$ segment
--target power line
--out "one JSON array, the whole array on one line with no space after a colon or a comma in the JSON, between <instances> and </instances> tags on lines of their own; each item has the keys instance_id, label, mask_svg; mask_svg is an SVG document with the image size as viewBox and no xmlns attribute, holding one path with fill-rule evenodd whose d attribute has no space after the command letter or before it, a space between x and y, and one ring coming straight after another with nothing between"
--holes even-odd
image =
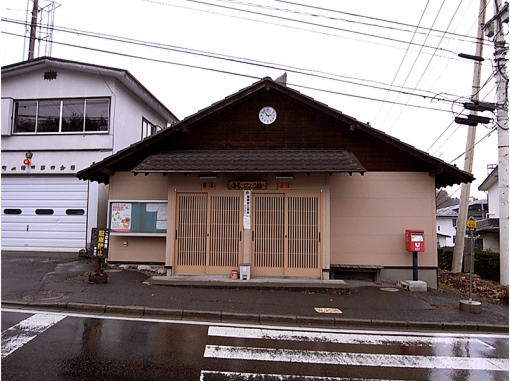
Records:
<instances>
[{"instance_id":1,"label":"power line","mask_svg":"<svg viewBox=\"0 0 510 381\"><path fill-rule=\"evenodd\" d=\"M491 135L493 132L497 130L497 127L495 127L492 129L483 137L474 144L475 147L477 145ZM469 151L465 151L459 155L455 158L448 163L451 164L458 159L467 153ZM474 150L474 147L473 148Z\"/></svg>"},{"instance_id":2,"label":"power line","mask_svg":"<svg viewBox=\"0 0 510 381\"><path fill-rule=\"evenodd\" d=\"M373 17L365 16L358 14L346 12L325 8L318 7L289 1L281 0L275 0L275 1L314 9L343 14L356 17L365 18L371 20L384 22L399 25L413 28L424 29L429 30L434 32L445 33L462 38L463 39L467 38L471 38L476 39L476 37L444 31L439 30L435 29L431 29L417 25L408 24L394 21L377 18Z\"/></svg>"},{"instance_id":3,"label":"power line","mask_svg":"<svg viewBox=\"0 0 510 381\"><path fill-rule=\"evenodd\" d=\"M264 13L241 9L240 8L230 7L222 5L214 4L203 1L195 0L188 0L189 2L216 7L243 12L251 14L284 20L303 24L313 26L340 31L357 34L378 39L382 39L395 42L402 43L408 43L405 41L389 37L385 37L373 34L361 32L358 32L342 28L334 27L321 24L298 20L285 17L272 15ZM453 51L446 50L441 48L440 50L455 55ZM423 47L431 49L437 49L431 46L423 45ZM417 46L421 46L420 44L414 43L410 44Z\"/></svg>"},{"instance_id":4,"label":"power line","mask_svg":"<svg viewBox=\"0 0 510 381\"><path fill-rule=\"evenodd\" d=\"M283 70L297 74L346 83L353 85L372 88L374 89L392 91L419 97L424 99L439 100L446 102L451 102L451 100L443 98L438 98L437 94L431 95L426 95L432 93L426 90L417 90L424 94L415 94L410 92L399 90L389 89L384 87L355 82L351 81L367 81L367 80L351 77L341 76L335 74L300 68L279 64L271 63L225 55L175 46L132 39L117 36L67 28L63 27L54 26L54 30L73 34L84 35L90 37L125 43L132 44L182 53L196 55L214 59L218 59L236 63L279 70ZM2 18L2 21L26 25L25 22L9 19ZM383 82L368 81L386 86ZM339 78L348 78L353 80L343 80ZM458 97L452 94L444 94L453 96ZM416 88L411 90L415 92Z\"/></svg>"},{"instance_id":5,"label":"power line","mask_svg":"<svg viewBox=\"0 0 510 381\"><path fill-rule=\"evenodd\" d=\"M392 87L400 71L409 51L409 49L411 45L410 44L414 38L415 34L414 33L407 47L406 52L403 57L397 70L390 86L391 87ZM418 28L423 18L429 3L427 0L427 4L426 4L416 28ZM376 120L382 108L382 104L381 104L375 117L374 120ZM389 95L389 90L386 94L384 99L386 100L388 95ZM405 81L404 83L402 86L405 86ZM382 121L384 122L386 118Z\"/></svg>"},{"instance_id":6,"label":"power line","mask_svg":"<svg viewBox=\"0 0 510 381\"><path fill-rule=\"evenodd\" d=\"M59 42L54 40L53 43L65 46L108 54L149 61L185 67L193 69L199 69L223 74L232 75L253 79L260 80L260 77L247 74L239 73L207 67L176 62L136 55L111 51L107 50L83 46L69 43ZM384 100L368 97L344 93L325 89L317 88L296 84L287 84L298 87L305 88L317 91L361 99L380 102ZM451 111L431 107L412 105L406 105L409 107L431 110L432 111L447 112ZM9 32L3 31L0 33L25 38L25 36ZM403 105L402 103L386 101L385 102Z\"/></svg>"},{"instance_id":7,"label":"power line","mask_svg":"<svg viewBox=\"0 0 510 381\"><path fill-rule=\"evenodd\" d=\"M324 10L348 15L352 17L364 18L372 20L382 21L391 24L399 25L414 28L414 32L411 30L390 26L386 26L373 23L351 20L344 18L335 17L305 12L302 12L284 8L277 8L269 6L232 0L214 0L214 1L240 5L250 7L256 7L258 8L307 16L326 19L334 21L338 21L372 27L385 29L393 31L417 34L427 34L424 32L418 31L418 29L428 29L423 27L416 27L412 25L386 20L374 18L357 14L331 10L284 1L280 2L316 9ZM432 29L427 33L434 32L452 35L445 38L466 42L466 38L472 38L471 36L461 35L456 35L452 33Z\"/></svg>"},{"instance_id":8,"label":"power line","mask_svg":"<svg viewBox=\"0 0 510 381\"><path fill-rule=\"evenodd\" d=\"M422 80L432 61L437 51L436 49L433 54L430 58L418 81L416 84L415 88L419 85ZM388 131L388 132L392 130L396 123L399 119L402 114L404 109L401 109L399 114ZM447 31L448 30L460 7L460 2L459 4L447 27ZM443 0L443 2L434 20L433 25L434 25L445 2L445 0ZM406 103L410 101L410 96L409 96L407 101ZM410 73L414 68L414 63L412 67ZM442 40L438 43L440 44ZM407 82L407 77L406 80Z\"/></svg>"}]
</instances>

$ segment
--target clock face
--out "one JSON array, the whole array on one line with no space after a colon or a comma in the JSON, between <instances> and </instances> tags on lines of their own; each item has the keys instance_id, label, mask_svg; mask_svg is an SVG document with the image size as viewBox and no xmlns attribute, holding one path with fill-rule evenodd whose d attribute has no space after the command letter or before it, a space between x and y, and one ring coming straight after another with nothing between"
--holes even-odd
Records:
<instances>
[{"instance_id":1,"label":"clock face","mask_svg":"<svg viewBox=\"0 0 510 381\"><path fill-rule=\"evenodd\" d=\"M269 106L265 106L260 110L259 114L259 118L262 123L266 124L270 124L274 122L276 120L277 114L275 109Z\"/></svg>"}]
</instances>

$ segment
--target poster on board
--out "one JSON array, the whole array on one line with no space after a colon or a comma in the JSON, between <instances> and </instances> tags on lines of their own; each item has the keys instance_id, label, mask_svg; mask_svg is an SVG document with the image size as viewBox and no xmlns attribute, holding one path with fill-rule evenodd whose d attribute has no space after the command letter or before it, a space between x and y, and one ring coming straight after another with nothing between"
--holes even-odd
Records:
<instances>
[{"instance_id":1,"label":"poster on board","mask_svg":"<svg viewBox=\"0 0 510 381\"><path fill-rule=\"evenodd\" d=\"M112 203L111 220L110 230L113 232L131 232L131 223L132 217L131 215L132 207L131 203Z\"/></svg>"}]
</instances>

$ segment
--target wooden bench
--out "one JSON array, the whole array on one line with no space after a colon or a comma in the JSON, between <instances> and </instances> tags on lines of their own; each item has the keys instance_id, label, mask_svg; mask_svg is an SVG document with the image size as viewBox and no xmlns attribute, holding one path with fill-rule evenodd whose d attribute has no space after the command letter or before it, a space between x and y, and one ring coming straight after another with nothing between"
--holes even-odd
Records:
<instances>
[{"instance_id":1,"label":"wooden bench","mask_svg":"<svg viewBox=\"0 0 510 381\"><path fill-rule=\"evenodd\" d=\"M380 281L380 271L385 267L377 265L363 265L331 264L330 266L332 277L331 279L344 279L367 280L371 280L377 283L381 282Z\"/></svg>"}]
</instances>

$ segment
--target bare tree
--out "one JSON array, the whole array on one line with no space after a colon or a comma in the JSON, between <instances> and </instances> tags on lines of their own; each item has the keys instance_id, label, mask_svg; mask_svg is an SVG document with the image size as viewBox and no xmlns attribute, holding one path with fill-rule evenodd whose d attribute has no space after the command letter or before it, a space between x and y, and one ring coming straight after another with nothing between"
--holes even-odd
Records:
<instances>
[{"instance_id":1,"label":"bare tree","mask_svg":"<svg viewBox=\"0 0 510 381\"><path fill-rule=\"evenodd\" d=\"M436 189L436 197L435 195L436 201L436 209L438 209L453 205L454 204L453 200L448 194L444 188L439 188L441 189Z\"/></svg>"}]
</instances>

